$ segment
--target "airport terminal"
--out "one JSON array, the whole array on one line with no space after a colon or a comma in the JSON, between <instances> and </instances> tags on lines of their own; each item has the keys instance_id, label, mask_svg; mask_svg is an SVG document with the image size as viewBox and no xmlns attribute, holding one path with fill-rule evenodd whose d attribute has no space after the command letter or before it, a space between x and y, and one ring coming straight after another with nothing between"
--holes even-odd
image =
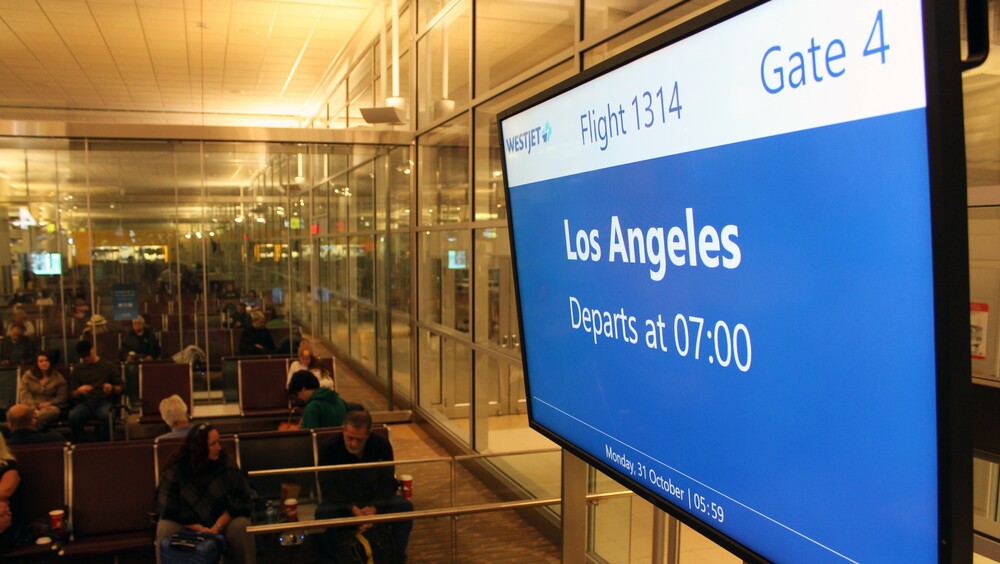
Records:
<instances>
[{"instance_id":1,"label":"airport terminal","mask_svg":"<svg viewBox=\"0 0 1000 564\"><path fill-rule=\"evenodd\" d=\"M7 414L7 441L25 411L51 445L9 445L20 477L18 542L0 546L3 561L154 562L160 553L158 489L193 440L218 451L253 492L245 509L249 556L229 546L237 562L324 562L328 531L352 531L336 550L373 551L397 524L409 523L407 562L703 563L889 561L1000 562L1000 226L1000 62L994 2L775 0L545 1L449 0L10 0L0 6L0 406ZM321 510L333 495L329 449L354 439L358 411L372 415L368 441L391 444L391 459L363 460L359 471L391 470L395 496L413 505L405 514L331 516ZM345 410L332 425L311 423L318 397L339 397ZM28 390L66 379L62 403L38 402ZM971 356L965 354L965 301L971 305ZM0 471L0 534L8 494ZM96 367L114 365L107 381L90 380ZM90 403L94 386L107 392L101 409ZM183 401L179 413L163 401L175 394Z\"/></svg>"}]
</instances>

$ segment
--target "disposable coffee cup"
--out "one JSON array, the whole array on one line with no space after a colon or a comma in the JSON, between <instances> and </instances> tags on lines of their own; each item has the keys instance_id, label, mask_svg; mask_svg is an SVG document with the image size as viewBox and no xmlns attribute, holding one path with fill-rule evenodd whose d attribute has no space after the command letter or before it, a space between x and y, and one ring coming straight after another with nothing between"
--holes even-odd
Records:
<instances>
[{"instance_id":1,"label":"disposable coffee cup","mask_svg":"<svg viewBox=\"0 0 1000 564\"><path fill-rule=\"evenodd\" d=\"M284 501L284 509L287 522L288 521L297 521L297 500L294 498L289 498Z\"/></svg>"},{"instance_id":2,"label":"disposable coffee cup","mask_svg":"<svg viewBox=\"0 0 1000 564\"><path fill-rule=\"evenodd\" d=\"M412 496L412 475L405 474L400 476L400 480L402 489L403 496L409 500Z\"/></svg>"},{"instance_id":3,"label":"disposable coffee cup","mask_svg":"<svg viewBox=\"0 0 1000 564\"><path fill-rule=\"evenodd\" d=\"M50 522L50 526L51 530L58 530L64 528L64 518L65 512L61 509L57 509L49 512Z\"/></svg>"}]
</instances>

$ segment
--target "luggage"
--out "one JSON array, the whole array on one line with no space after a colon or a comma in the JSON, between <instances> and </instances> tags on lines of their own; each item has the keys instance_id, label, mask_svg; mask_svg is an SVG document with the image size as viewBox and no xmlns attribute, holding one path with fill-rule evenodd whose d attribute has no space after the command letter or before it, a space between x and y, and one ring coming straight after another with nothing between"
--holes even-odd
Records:
<instances>
[{"instance_id":1,"label":"luggage","mask_svg":"<svg viewBox=\"0 0 1000 564\"><path fill-rule=\"evenodd\" d=\"M360 564L390 564L393 560L393 545L389 526L381 523L370 528L364 533L356 532L350 544L349 562Z\"/></svg>"},{"instance_id":2,"label":"luggage","mask_svg":"<svg viewBox=\"0 0 1000 564\"><path fill-rule=\"evenodd\" d=\"M217 564L221 562L226 546L225 538L220 535L215 535L190 531L182 531L164 539L160 545L161 564Z\"/></svg>"}]
</instances>

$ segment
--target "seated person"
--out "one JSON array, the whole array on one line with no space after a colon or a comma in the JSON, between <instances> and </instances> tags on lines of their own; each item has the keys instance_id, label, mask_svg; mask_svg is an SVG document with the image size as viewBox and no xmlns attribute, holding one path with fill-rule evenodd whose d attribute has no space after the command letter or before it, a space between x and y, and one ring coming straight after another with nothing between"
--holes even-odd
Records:
<instances>
[{"instance_id":1,"label":"seated person","mask_svg":"<svg viewBox=\"0 0 1000 564\"><path fill-rule=\"evenodd\" d=\"M95 339L95 336L107 333L108 329L107 319L102 314L94 314L85 322L85 326L81 334L81 339L90 340Z\"/></svg>"},{"instance_id":2,"label":"seated person","mask_svg":"<svg viewBox=\"0 0 1000 564\"><path fill-rule=\"evenodd\" d=\"M235 564L251 564L255 562L256 553L254 538L245 531L250 522L253 492L245 476L230 456L223 450L218 431L210 425L201 424L189 433L183 445L171 456L160 479L156 494L156 505L159 516L155 538L157 564L161 561L159 547L163 539L184 529L205 533L220 534L226 538L229 552Z\"/></svg>"},{"instance_id":3,"label":"seated person","mask_svg":"<svg viewBox=\"0 0 1000 564\"><path fill-rule=\"evenodd\" d=\"M321 486L325 501L316 510L316 519L371 515L412 511L412 503L397 493L398 483L394 477L394 466L325 472L321 478ZM343 433L319 452L319 466L393 461L393 451L390 443L380 436L371 434L372 420L369 412L362 409L349 412L344 424ZM349 561L342 557L356 530L365 533L373 524L366 524L356 528L330 528L320 538L320 562L334 560ZM406 562L406 550L413 521L399 521L383 525L389 527L392 540L392 563Z\"/></svg>"},{"instance_id":4,"label":"seated person","mask_svg":"<svg viewBox=\"0 0 1000 564\"><path fill-rule=\"evenodd\" d=\"M343 399L333 390L320 387L318 379L306 369L293 374L288 386L288 395L295 398L304 406L301 422L301 428L308 429L339 426L343 424L347 411L347 407Z\"/></svg>"},{"instance_id":5,"label":"seated person","mask_svg":"<svg viewBox=\"0 0 1000 564\"><path fill-rule=\"evenodd\" d=\"M236 328L243 327L246 323L247 319L247 315L238 304L232 303L226 303L221 306L220 312L222 320L222 324L224 328Z\"/></svg>"},{"instance_id":6,"label":"seated person","mask_svg":"<svg viewBox=\"0 0 1000 564\"><path fill-rule=\"evenodd\" d=\"M18 304L31 304L33 299L30 293L29 293L22 288L17 288L7 304L9 306L14 306Z\"/></svg>"},{"instance_id":7,"label":"seated person","mask_svg":"<svg viewBox=\"0 0 1000 564\"><path fill-rule=\"evenodd\" d=\"M46 290L42 290L41 292L34 302L36 306L51 306L55 305L55 300L51 294Z\"/></svg>"},{"instance_id":8,"label":"seated person","mask_svg":"<svg viewBox=\"0 0 1000 564\"><path fill-rule=\"evenodd\" d=\"M62 411L68 407L69 394L68 383L62 373L53 368L47 354L41 353L36 356L34 367L22 374L18 394L18 401L33 410L34 419L43 423L51 423L57 421L62 415Z\"/></svg>"},{"instance_id":9,"label":"seated person","mask_svg":"<svg viewBox=\"0 0 1000 564\"><path fill-rule=\"evenodd\" d=\"M4 438L0 434L0 549L14 546L20 543L26 520L18 489L21 479L17 462L13 453L9 448Z\"/></svg>"},{"instance_id":10,"label":"seated person","mask_svg":"<svg viewBox=\"0 0 1000 564\"><path fill-rule=\"evenodd\" d=\"M23 334L25 337L34 338L36 333L35 326L28 318L21 305L15 305L13 312L13 318L5 324L5 331L9 331L12 326L19 325L23 328Z\"/></svg>"},{"instance_id":11,"label":"seated person","mask_svg":"<svg viewBox=\"0 0 1000 564\"><path fill-rule=\"evenodd\" d=\"M69 309L69 317L79 320L87 320L90 316L90 307L82 296L76 296L73 301Z\"/></svg>"},{"instance_id":12,"label":"seated person","mask_svg":"<svg viewBox=\"0 0 1000 564\"><path fill-rule=\"evenodd\" d=\"M251 326L245 327L241 335L238 350L240 355L258 355L269 354L276 349L273 339L269 330L265 328L266 320L265 315L259 311L255 310L250 314L251 322Z\"/></svg>"},{"instance_id":13,"label":"seated person","mask_svg":"<svg viewBox=\"0 0 1000 564\"><path fill-rule=\"evenodd\" d=\"M190 430L191 426L188 415L188 407L182 398L178 395L174 394L162 400L159 405L160 414L164 421L171 428L170 432L158 436L157 439L170 439L185 438Z\"/></svg>"},{"instance_id":14,"label":"seated person","mask_svg":"<svg viewBox=\"0 0 1000 564\"><path fill-rule=\"evenodd\" d=\"M16 404L7 411L7 423L10 430L10 435L7 441L9 445L21 445L45 443L65 443L66 439L61 434L54 432L42 432L37 429L37 423L34 416L34 410L24 404Z\"/></svg>"},{"instance_id":15,"label":"seated person","mask_svg":"<svg viewBox=\"0 0 1000 564\"><path fill-rule=\"evenodd\" d=\"M261 310L263 306L262 300L259 298L254 290L250 290L247 294L242 300L242 304L246 310L246 311Z\"/></svg>"},{"instance_id":16,"label":"seated person","mask_svg":"<svg viewBox=\"0 0 1000 564\"><path fill-rule=\"evenodd\" d=\"M160 345L152 332L147 329L144 318L140 315L131 321L133 329L124 335L119 353L119 360L123 362L131 362L148 361L158 359L160 355Z\"/></svg>"},{"instance_id":17,"label":"seated person","mask_svg":"<svg viewBox=\"0 0 1000 564\"><path fill-rule=\"evenodd\" d=\"M240 293L236 290L233 282L227 282L222 290L219 294L219 298L223 300L227 300L232 299L239 300L241 297Z\"/></svg>"},{"instance_id":18,"label":"seated person","mask_svg":"<svg viewBox=\"0 0 1000 564\"><path fill-rule=\"evenodd\" d=\"M18 366L22 364L33 362L35 359L35 345L33 341L23 335L24 330L22 326L18 325L14 325L8 330L6 335L0 341L0 365L7 366Z\"/></svg>"},{"instance_id":19,"label":"seated person","mask_svg":"<svg viewBox=\"0 0 1000 564\"><path fill-rule=\"evenodd\" d=\"M293 374L298 371L305 370L313 373L319 381L321 387L326 388L331 390L335 389L334 381L331 375L326 371L317 358L313 355L311 343L307 340L302 340L298 346L298 355L296 360L291 363L288 372L286 385L290 382Z\"/></svg>"},{"instance_id":20,"label":"seated person","mask_svg":"<svg viewBox=\"0 0 1000 564\"><path fill-rule=\"evenodd\" d=\"M72 398L77 403L70 411L68 417L74 442L78 442L82 436L83 429L89 419L96 419L103 428L107 427L108 417L114 406L112 398L122 391L121 373L117 365L98 356L96 348L90 341L80 340L76 346L76 352L81 361L75 366L71 375L69 388ZM104 435L109 437L110 429L105 429Z\"/></svg>"}]
</instances>

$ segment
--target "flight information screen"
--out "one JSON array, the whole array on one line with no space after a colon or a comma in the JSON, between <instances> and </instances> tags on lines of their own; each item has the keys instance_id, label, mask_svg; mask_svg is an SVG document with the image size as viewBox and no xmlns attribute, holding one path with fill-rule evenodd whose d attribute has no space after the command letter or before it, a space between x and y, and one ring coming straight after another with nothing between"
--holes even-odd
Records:
<instances>
[{"instance_id":1,"label":"flight information screen","mask_svg":"<svg viewBox=\"0 0 1000 564\"><path fill-rule=\"evenodd\" d=\"M791 562L925 562L938 560L938 451L930 190L922 9L920 1L772 0L503 113L499 117L532 425L670 510L681 511L764 559Z\"/></svg>"}]
</instances>

